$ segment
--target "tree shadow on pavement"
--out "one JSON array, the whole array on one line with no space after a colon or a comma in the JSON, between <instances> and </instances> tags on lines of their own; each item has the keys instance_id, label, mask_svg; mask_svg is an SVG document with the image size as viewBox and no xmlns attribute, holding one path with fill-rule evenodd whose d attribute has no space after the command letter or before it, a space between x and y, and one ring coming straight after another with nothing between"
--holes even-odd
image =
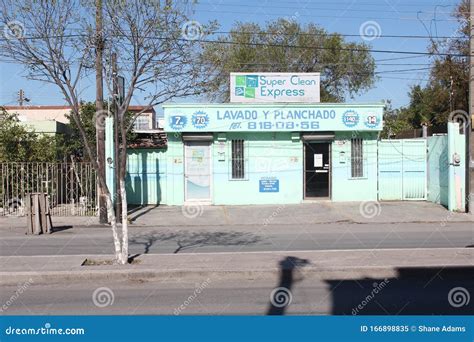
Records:
<instances>
[{"instance_id":1,"label":"tree shadow on pavement","mask_svg":"<svg viewBox=\"0 0 474 342\"><path fill-rule=\"evenodd\" d=\"M137 206L129 206L128 213L130 222L133 223L140 217L145 215L151 211L159 207L159 205L141 205Z\"/></svg>"},{"instance_id":2,"label":"tree shadow on pavement","mask_svg":"<svg viewBox=\"0 0 474 342\"><path fill-rule=\"evenodd\" d=\"M51 229L51 233L55 233L71 229L74 227L71 225L63 225L61 226L52 226Z\"/></svg>"},{"instance_id":3,"label":"tree shadow on pavement","mask_svg":"<svg viewBox=\"0 0 474 342\"><path fill-rule=\"evenodd\" d=\"M173 252L175 254L188 249L210 246L241 246L254 244L262 241L261 237L252 233L247 233L234 231L222 232L202 232L178 231L169 233L155 232L134 236L129 239L130 245L139 245L143 246L143 254L148 254L153 246L161 242L172 241L176 243L177 247Z\"/></svg>"},{"instance_id":4,"label":"tree shadow on pavement","mask_svg":"<svg viewBox=\"0 0 474 342\"><path fill-rule=\"evenodd\" d=\"M267 315L284 315L286 309L291 303L293 295L291 290L295 282L303 280L303 276L297 271L301 268L310 263L308 260L299 258L297 257L289 256L279 262L280 274L279 283L273 290L270 295L270 302L267 311Z\"/></svg>"},{"instance_id":5,"label":"tree shadow on pavement","mask_svg":"<svg viewBox=\"0 0 474 342\"><path fill-rule=\"evenodd\" d=\"M336 315L465 315L474 313L474 267L415 267L411 268L397 268L397 277L381 279L375 278L351 279L334 279L326 280L332 299L332 310L331 314Z\"/></svg>"}]
</instances>

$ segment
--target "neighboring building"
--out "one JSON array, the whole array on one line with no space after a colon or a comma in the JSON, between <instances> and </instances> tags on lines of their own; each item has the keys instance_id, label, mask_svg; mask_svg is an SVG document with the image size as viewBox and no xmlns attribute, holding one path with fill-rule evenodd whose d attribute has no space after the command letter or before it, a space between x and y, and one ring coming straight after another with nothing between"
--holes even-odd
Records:
<instances>
[{"instance_id":1,"label":"neighboring building","mask_svg":"<svg viewBox=\"0 0 474 342\"><path fill-rule=\"evenodd\" d=\"M34 129L37 133L48 133L46 134L62 133L66 133L66 125L69 124L69 120L66 116L70 113L71 107L67 106L41 105L35 106L4 106L5 110L10 113L14 113L18 114L18 119ZM145 131L154 130L156 127L155 123L156 117L155 109L148 110L138 116L134 124L134 131ZM137 113L144 109L144 106L129 106L130 112Z\"/></svg>"},{"instance_id":2,"label":"neighboring building","mask_svg":"<svg viewBox=\"0 0 474 342\"><path fill-rule=\"evenodd\" d=\"M4 106L6 111L12 114L14 113L18 114L18 118L21 122L40 121L53 121L60 122L64 124L68 124L70 122L66 116L70 111L70 107L66 106L60 106L40 105L32 106Z\"/></svg>"}]
</instances>

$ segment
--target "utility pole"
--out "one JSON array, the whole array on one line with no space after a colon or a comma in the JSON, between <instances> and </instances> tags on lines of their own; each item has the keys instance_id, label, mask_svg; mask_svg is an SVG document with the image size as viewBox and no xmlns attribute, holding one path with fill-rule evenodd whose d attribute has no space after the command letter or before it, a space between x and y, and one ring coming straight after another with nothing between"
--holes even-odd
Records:
<instances>
[{"instance_id":1,"label":"utility pole","mask_svg":"<svg viewBox=\"0 0 474 342\"><path fill-rule=\"evenodd\" d=\"M103 53L104 47L102 17L103 10L102 7L102 0L96 0L95 4L96 6L96 58L95 62L96 74L96 135L96 150L99 176L104 177L105 180L105 128L102 123L104 123L102 114L104 109L103 94ZM99 189L99 219L100 223L107 223L108 221L106 195Z\"/></svg>"},{"instance_id":2,"label":"utility pole","mask_svg":"<svg viewBox=\"0 0 474 342\"><path fill-rule=\"evenodd\" d=\"M19 106L23 106L24 98L24 92L21 88L18 93L18 100Z\"/></svg>"},{"instance_id":3,"label":"utility pole","mask_svg":"<svg viewBox=\"0 0 474 342\"><path fill-rule=\"evenodd\" d=\"M467 169L466 177L469 177L467 192L468 196L468 204L469 212L474 215L474 57L474 1L470 0L469 20L470 30L469 29L470 35L469 62L470 67L469 84L469 116L470 120L466 134L469 135L467 148L469 152L467 154L469 159L466 161Z\"/></svg>"},{"instance_id":4,"label":"utility pole","mask_svg":"<svg viewBox=\"0 0 474 342\"><path fill-rule=\"evenodd\" d=\"M24 102L29 102L30 100L30 99L25 97L25 93L23 89L20 89L18 92L18 102L21 107L24 105Z\"/></svg>"},{"instance_id":5,"label":"utility pole","mask_svg":"<svg viewBox=\"0 0 474 342\"><path fill-rule=\"evenodd\" d=\"M111 55L112 72L113 92L112 101L112 105L114 133L114 156L113 163L115 172L114 172L116 188L115 195L115 208L116 216L117 220L121 220L121 203L120 188L119 186L121 178L120 169L120 137L119 128L120 130L118 111L118 105L119 94L118 79L117 56L115 52Z\"/></svg>"}]
</instances>

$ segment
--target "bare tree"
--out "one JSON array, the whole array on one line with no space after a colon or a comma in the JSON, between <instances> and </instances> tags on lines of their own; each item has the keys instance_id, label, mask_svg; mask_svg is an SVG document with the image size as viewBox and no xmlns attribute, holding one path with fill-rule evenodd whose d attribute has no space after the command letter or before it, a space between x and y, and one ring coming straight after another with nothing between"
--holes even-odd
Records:
<instances>
[{"instance_id":1,"label":"bare tree","mask_svg":"<svg viewBox=\"0 0 474 342\"><path fill-rule=\"evenodd\" d=\"M120 232L113 208L113 195L100 171L98 179L101 192L107 195L108 216L111 225L117 264L125 264L128 260L128 220L125 181L127 165L127 132L132 126L126 116L130 104L138 91L145 100L144 107L135 117L155 106L174 98L202 94L207 88L207 82L203 75L201 51L199 40L203 34L212 30L215 25L203 26L186 18L188 3L179 1L168 1L164 4L150 0L111 0L106 2L103 28L106 60L110 62L111 56L116 56L118 73L125 77L127 85L124 98L119 99L113 118L119 133L118 153L115 157L116 171L120 180L118 186L122 207ZM5 37L0 42L1 56L24 65L28 78L54 84L58 87L71 109L71 115L79 129L87 153L96 172L105 167L96 162L94 146L90 146L80 119L81 96L77 83L91 71L94 52L93 10L87 2L79 0L55 0L51 1L37 0L2 0L1 19L5 27ZM105 81L110 94L114 94L113 77L108 77Z\"/></svg>"}]
</instances>

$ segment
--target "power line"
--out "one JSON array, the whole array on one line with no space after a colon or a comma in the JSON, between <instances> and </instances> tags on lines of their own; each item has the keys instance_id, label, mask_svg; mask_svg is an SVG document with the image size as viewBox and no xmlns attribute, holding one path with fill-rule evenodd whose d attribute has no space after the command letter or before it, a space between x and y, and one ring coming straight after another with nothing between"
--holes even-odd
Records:
<instances>
[{"instance_id":1,"label":"power line","mask_svg":"<svg viewBox=\"0 0 474 342\"><path fill-rule=\"evenodd\" d=\"M269 35L288 36L292 36L296 35L301 36L320 36L325 37L330 36L353 37L358 37L362 38L360 34L343 34L335 32L333 33L307 33L303 32L294 34L292 33L254 32L247 32L225 31L217 31L212 34L226 34L249 35ZM433 36L421 35L385 35L381 34L376 36L376 39L383 38L392 38L415 39L433 39ZM468 40L470 37L458 36L436 36L437 39L464 39Z\"/></svg>"},{"instance_id":2,"label":"power line","mask_svg":"<svg viewBox=\"0 0 474 342\"><path fill-rule=\"evenodd\" d=\"M307 46L283 44L273 44L250 42L252 43L216 40L196 39L191 42L196 42L210 44L221 44L236 45L268 47L295 48L294 49L334 50L338 51L361 52L383 53L412 55L429 56L439 56L462 57L469 57L469 55L454 53L427 52L413 51L389 50L354 48L341 48L335 49L330 47L312 46ZM87 35L80 34L69 35L34 37L24 37L20 39L33 40L48 39L58 37L56 38L75 38L88 36ZM141 36L141 38L145 38L163 40L169 40L190 41L189 39L183 38L157 37L151 37ZM125 35L115 35L115 37L128 37ZM8 40L7 38L3 38L0 40Z\"/></svg>"},{"instance_id":3,"label":"power line","mask_svg":"<svg viewBox=\"0 0 474 342\"><path fill-rule=\"evenodd\" d=\"M292 33L278 32L258 31L260 32L253 31L239 32L230 30L232 31L214 31L208 35L228 34L245 35L268 36L303 36L326 37L334 36L347 37L358 37L362 38L362 34L356 34L333 32L324 32L318 33L302 32ZM373 38L377 39L390 38L413 39L433 39L433 35L388 35L380 34ZM470 38L466 36L436 36L435 39L463 39L467 40ZM62 37L86 37L88 34L70 33ZM160 33L181 33L181 31L171 31L159 30ZM84 31L81 28L73 29L72 28L68 30L72 32L79 31ZM24 27L28 31L35 31L35 27ZM34 38L33 36L28 38Z\"/></svg>"},{"instance_id":4,"label":"power line","mask_svg":"<svg viewBox=\"0 0 474 342\"><path fill-rule=\"evenodd\" d=\"M395 6L408 7L415 7L419 8L421 6L433 7L432 0L429 0L429 3L424 4L419 2L415 4L413 2L407 3L402 3L398 1ZM389 4L386 3L374 2L363 2L357 1L357 6L380 6L385 7ZM333 1L327 2L322 1L318 1L318 5L350 5L350 2ZM269 2L274 3L282 3L284 4L289 3L294 4L293 0L288 2L286 1L270 0L272 1L266 1L262 4L265 5ZM444 5L444 7L456 7L456 5ZM219 5L214 5L215 7L223 4L217 4ZM229 1L227 4L232 5ZM200 5L202 4L197 4Z\"/></svg>"},{"instance_id":5,"label":"power line","mask_svg":"<svg viewBox=\"0 0 474 342\"><path fill-rule=\"evenodd\" d=\"M401 21L399 20L412 21L419 21L419 19L414 17L379 17L375 18L371 17L350 16L349 18L345 18L344 16L331 15L309 14L299 14L298 17L313 17L317 16L319 18L344 19L354 19L375 20L394 20ZM202 12L206 12L224 14L222 13L231 14L241 14L249 16L265 16L263 15L269 16L276 17L274 16L281 17L288 16L288 13L270 13L256 12L252 13L248 12L230 11L224 11L218 10L220 11L210 10L196 10ZM447 19L430 19L436 21L446 21L448 22L457 21L457 19L451 19L445 18ZM341 10L338 11L341 12Z\"/></svg>"},{"instance_id":6,"label":"power line","mask_svg":"<svg viewBox=\"0 0 474 342\"><path fill-rule=\"evenodd\" d=\"M402 13L413 13L432 14L436 14L436 12L431 12L408 10L398 10L394 9L390 10L372 9L347 8L346 8L345 7L344 11L351 12L366 12L389 13L395 13L393 12ZM326 8L302 6L303 7L284 6L280 6L272 4L270 8L287 9L292 9L296 11L301 10L308 11L306 10L327 11L334 11L341 12L341 8ZM202 6L225 7L243 7L248 8L248 5L240 4L224 4L224 3L217 5L210 4L206 4L202 3L203 4L198 4L198 7Z\"/></svg>"}]
</instances>

